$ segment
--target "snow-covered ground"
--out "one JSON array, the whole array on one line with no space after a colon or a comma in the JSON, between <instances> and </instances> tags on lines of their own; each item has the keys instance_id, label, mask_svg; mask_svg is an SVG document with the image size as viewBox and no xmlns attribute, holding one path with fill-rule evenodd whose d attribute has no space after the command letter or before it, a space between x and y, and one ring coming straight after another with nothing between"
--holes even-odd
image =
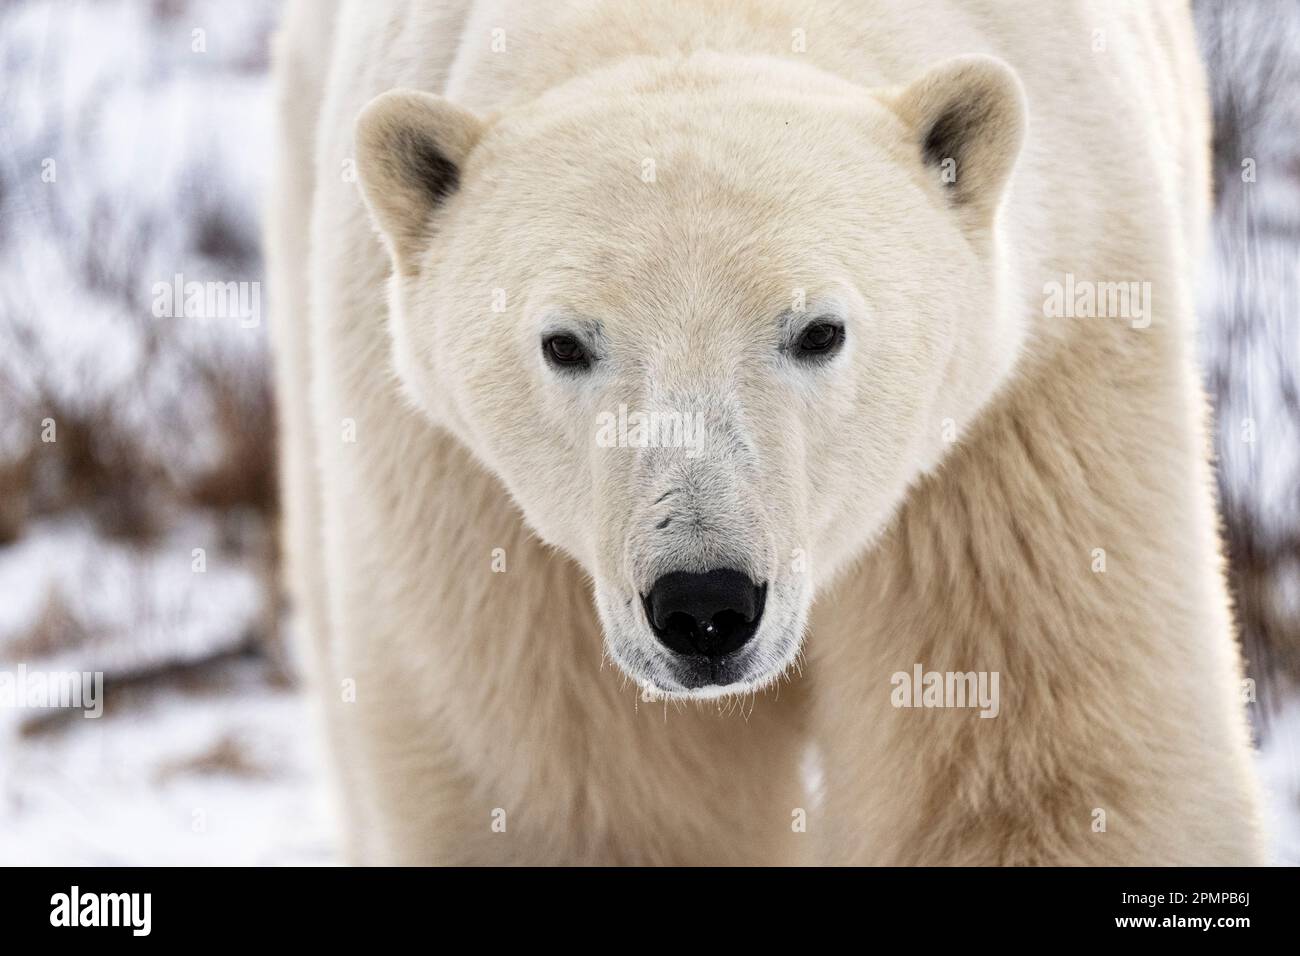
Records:
<instances>
[{"instance_id":1,"label":"snow-covered ground","mask_svg":"<svg viewBox=\"0 0 1300 956\"><path fill-rule=\"evenodd\" d=\"M0 744L4 776L0 783L0 862L6 864L151 865L317 865L337 862L326 789L322 785L309 715L298 691L267 683L260 661L233 658L207 667L202 675L181 673L149 689L108 688L109 711L96 720L69 712L52 725Z\"/></svg>"},{"instance_id":2,"label":"snow-covered ground","mask_svg":"<svg viewBox=\"0 0 1300 956\"><path fill-rule=\"evenodd\" d=\"M278 7L268 0L12 0L0 8L0 577L0 671L100 671L107 681L103 717L87 720L77 712L0 708L0 863L123 864L158 863L278 864L338 862L316 733L284 643L273 545L274 503L267 490L273 443L266 395L265 322L250 326L234 318L160 318L152 312L153 287L181 272L187 280L260 283L257 209L267 164L266 40ZM1281 398L1300 378L1296 314L1300 253L1300 176L1261 179L1261 190L1225 200L1223 208L1269 226L1266 249L1240 220L1221 217L1207 315L1207 353L1224 416L1257 422L1262 437L1248 448L1220 438L1231 524L1244 529L1256 555L1283 548L1300 523L1296 417ZM1257 81L1229 29L1218 59L1241 83L1215 83L1219 102L1231 91L1241 141L1265 174L1300 156L1299 78L1270 73L1268 83L1294 82L1294 96ZM1258 760L1273 816L1277 862L1300 866L1300 693L1279 691L1280 710L1265 722ZM1300 51L1300 17L1259 14L1260 3L1240 22ZM1273 627L1297 621L1295 594L1281 586ZM1202 15L1202 28L1218 38L1223 23ZM47 418L55 423L56 441L43 441ZM1235 146L1219 158L1236 170ZM1280 581L1300 580L1283 562Z\"/></svg>"},{"instance_id":3,"label":"snow-covered ground","mask_svg":"<svg viewBox=\"0 0 1300 956\"><path fill-rule=\"evenodd\" d=\"M0 550L0 645L10 658L39 662L42 668L103 671L116 676L130 676L201 661L251 645L270 610L264 570L223 544L216 522L197 512L146 547L103 537L88 523L67 517L31 523L22 539Z\"/></svg>"}]
</instances>

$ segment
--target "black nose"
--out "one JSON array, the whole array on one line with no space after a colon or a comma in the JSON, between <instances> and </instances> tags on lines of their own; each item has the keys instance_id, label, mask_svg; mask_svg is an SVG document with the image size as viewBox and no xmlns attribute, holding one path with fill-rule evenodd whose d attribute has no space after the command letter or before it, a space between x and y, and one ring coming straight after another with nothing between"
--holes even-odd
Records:
<instances>
[{"instance_id":1,"label":"black nose","mask_svg":"<svg viewBox=\"0 0 1300 956\"><path fill-rule=\"evenodd\" d=\"M764 609L766 585L758 586L744 573L730 569L718 569L705 573L675 572L659 577L643 600L648 620L661 643L679 654L704 656L717 659L739 648L750 639L757 630Z\"/></svg>"}]
</instances>

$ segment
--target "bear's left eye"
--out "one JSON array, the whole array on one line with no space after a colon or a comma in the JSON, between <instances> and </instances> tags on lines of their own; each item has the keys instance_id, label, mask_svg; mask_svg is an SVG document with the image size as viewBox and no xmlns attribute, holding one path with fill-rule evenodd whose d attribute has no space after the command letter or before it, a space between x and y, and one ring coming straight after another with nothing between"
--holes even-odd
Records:
<instances>
[{"instance_id":1,"label":"bear's left eye","mask_svg":"<svg viewBox=\"0 0 1300 956\"><path fill-rule=\"evenodd\" d=\"M807 326L800 334L795 344L794 352L796 358L809 359L819 359L827 357L837 351L843 343L845 335L844 326L838 322L818 321Z\"/></svg>"},{"instance_id":2,"label":"bear's left eye","mask_svg":"<svg viewBox=\"0 0 1300 956\"><path fill-rule=\"evenodd\" d=\"M543 351L547 359L552 365L569 370L589 368L590 360L586 351L579 340L570 334L559 333L550 335L543 339Z\"/></svg>"}]
</instances>

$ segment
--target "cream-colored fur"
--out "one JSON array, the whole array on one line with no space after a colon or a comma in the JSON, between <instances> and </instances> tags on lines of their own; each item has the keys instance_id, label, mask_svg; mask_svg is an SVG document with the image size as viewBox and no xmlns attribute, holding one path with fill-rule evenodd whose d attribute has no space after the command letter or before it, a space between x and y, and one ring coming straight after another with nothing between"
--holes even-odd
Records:
<instances>
[{"instance_id":1,"label":"cream-colored fur","mask_svg":"<svg viewBox=\"0 0 1300 956\"><path fill-rule=\"evenodd\" d=\"M277 48L281 140L269 233L285 452L286 544L335 761L352 860L457 863L1249 863L1261 860L1256 804L1206 461L1203 408L1191 362L1193 282L1206 211L1207 119L1186 4L739 0L647 4L634 0L552 2L295 3ZM769 586L761 626L742 654L705 684L653 638L639 600L659 574L732 565ZM707 437L701 451L599 447L593 423L619 407L696 413ZM890 675L924 670L998 673L1001 711L895 708ZM1071 274L1088 282L1149 281L1153 314L1137 321L1045 315L1044 287ZM790 337L811 314L843 322L843 351L815 367L791 358ZM582 334L596 361L582 376L555 371L542 357L541 338L555 330ZM802 792L807 755L821 762L824 793Z\"/></svg>"}]
</instances>

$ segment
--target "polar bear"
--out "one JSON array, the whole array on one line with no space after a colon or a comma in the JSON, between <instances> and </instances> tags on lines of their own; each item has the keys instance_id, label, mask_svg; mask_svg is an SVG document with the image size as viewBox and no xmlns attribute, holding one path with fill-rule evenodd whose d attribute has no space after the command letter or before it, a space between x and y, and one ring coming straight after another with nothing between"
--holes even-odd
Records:
<instances>
[{"instance_id":1,"label":"polar bear","mask_svg":"<svg viewBox=\"0 0 1300 956\"><path fill-rule=\"evenodd\" d=\"M284 448L285 546L335 766L348 857L356 862L499 863L1243 864L1262 860L1257 801L1211 492L1202 401L1192 363L1193 285L1207 213L1208 118L1186 3L724 0L646 4L635 0L370 0L331 7L293 3L276 48L278 143L268 233Z\"/></svg>"}]
</instances>

